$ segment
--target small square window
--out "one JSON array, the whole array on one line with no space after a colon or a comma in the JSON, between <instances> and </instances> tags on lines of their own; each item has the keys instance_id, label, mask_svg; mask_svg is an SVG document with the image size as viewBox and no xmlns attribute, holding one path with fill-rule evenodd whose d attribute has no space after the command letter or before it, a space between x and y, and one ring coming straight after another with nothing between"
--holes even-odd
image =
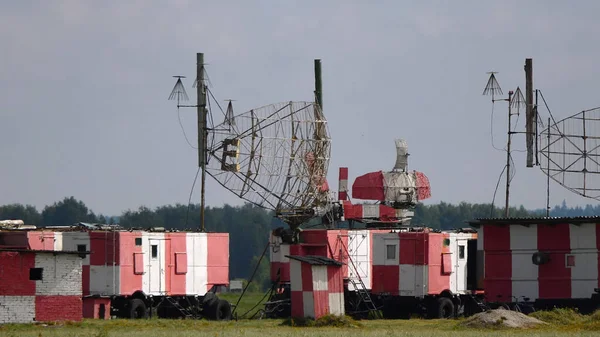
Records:
<instances>
[{"instance_id":1,"label":"small square window","mask_svg":"<svg viewBox=\"0 0 600 337\"><path fill-rule=\"evenodd\" d=\"M574 267L575 265L575 255L566 255L566 267Z\"/></svg>"},{"instance_id":2,"label":"small square window","mask_svg":"<svg viewBox=\"0 0 600 337\"><path fill-rule=\"evenodd\" d=\"M151 257L153 258L157 258L158 252L158 246L156 245L152 245L151 248Z\"/></svg>"},{"instance_id":3,"label":"small square window","mask_svg":"<svg viewBox=\"0 0 600 337\"><path fill-rule=\"evenodd\" d=\"M77 245L77 251L80 252L86 252L87 250L87 246L84 244L81 244Z\"/></svg>"},{"instance_id":4,"label":"small square window","mask_svg":"<svg viewBox=\"0 0 600 337\"><path fill-rule=\"evenodd\" d=\"M35 281L44 279L43 278L43 268L30 268L30 272L29 279Z\"/></svg>"},{"instance_id":5,"label":"small square window","mask_svg":"<svg viewBox=\"0 0 600 337\"><path fill-rule=\"evenodd\" d=\"M142 238L135 238L135 245L137 246L141 246L142 244Z\"/></svg>"},{"instance_id":6,"label":"small square window","mask_svg":"<svg viewBox=\"0 0 600 337\"><path fill-rule=\"evenodd\" d=\"M459 245L459 259L464 259L465 257L465 246L463 245Z\"/></svg>"},{"instance_id":7,"label":"small square window","mask_svg":"<svg viewBox=\"0 0 600 337\"><path fill-rule=\"evenodd\" d=\"M394 260L396 257L396 245L386 245L386 259L390 260Z\"/></svg>"}]
</instances>

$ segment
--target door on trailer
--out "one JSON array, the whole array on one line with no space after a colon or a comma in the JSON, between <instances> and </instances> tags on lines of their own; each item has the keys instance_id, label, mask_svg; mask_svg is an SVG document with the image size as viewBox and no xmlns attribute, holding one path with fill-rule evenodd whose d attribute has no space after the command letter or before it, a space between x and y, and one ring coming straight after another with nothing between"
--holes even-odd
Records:
<instances>
[{"instance_id":1,"label":"door on trailer","mask_svg":"<svg viewBox=\"0 0 600 337\"><path fill-rule=\"evenodd\" d=\"M455 289L454 287L453 291L461 293L467 289L467 271L468 239L458 237L455 241L455 257L453 274Z\"/></svg>"},{"instance_id":2,"label":"door on trailer","mask_svg":"<svg viewBox=\"0 0 600 337\"><path fill-rule=\"evenodd\" d=\"M148 258L149 256L148 270L149 290L151 294L161 294L165 292L165 244L164 240L158 239L149 239L149 250Z\"/></svg>"},{"instance_id":3,"label":"door on trailer","mask_svg":"<svg viewBox=\"0 0 600 337\"><path fill-rule=\"evenodd\" d=\"M357 282L362 281L366 289L371 289L371 283L369 270L370 252L369 231L350 231L348 238L348 250L349 256L352 261L348 261L348 273L349 277L354 279ZM349 290L355 290L352 284L349 284Z\"/></svg>"}]
</instances>

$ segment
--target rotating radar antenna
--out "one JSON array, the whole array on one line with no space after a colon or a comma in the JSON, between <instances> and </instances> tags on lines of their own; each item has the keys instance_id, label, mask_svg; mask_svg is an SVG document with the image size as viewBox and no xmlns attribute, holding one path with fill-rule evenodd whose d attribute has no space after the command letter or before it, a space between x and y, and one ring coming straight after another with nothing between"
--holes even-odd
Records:
<instances>
[{"instance_id":1,"label":"rotating radar antenna","mask_svg":"<svg viewBox=\"0 0 600 337\"><path fill-rule=\"evenodd\" d=\"M225 111L221 110L222 115L215 124L210 106L220 106L204 82L205 72L202 64L195 83L199 94L198 105L191 106L179 105L180 97L186 97L182 82L179 76L170 98L178 101L178 107L199 107L199 165L203 173L203 187L205 173L214 178L217 182L240 198L257 206L274 211L276 215L295 229L310 218L322 214L330 205L329 188L326 179L330 156L331 142L326 120L322 111L321 68L320 60L315 60L315 84L314 101L287 101L268 105L235 115L231 99ZM203 191L201 210L203 209L204 193Z\"/></svg>"},{"instance_id":2,"label":"rotating radar antenna","mask_svg":"<svg viewBox=\"0 0 600 337\"><path fill-rule=\"evenodd\" d=\"M600 107L586 110L551 124L549 118L547 126L539 135L540 148L539 149L541 170L551 179L573 192L582 196L600 201Z\"/></svg>"}]
</instances>

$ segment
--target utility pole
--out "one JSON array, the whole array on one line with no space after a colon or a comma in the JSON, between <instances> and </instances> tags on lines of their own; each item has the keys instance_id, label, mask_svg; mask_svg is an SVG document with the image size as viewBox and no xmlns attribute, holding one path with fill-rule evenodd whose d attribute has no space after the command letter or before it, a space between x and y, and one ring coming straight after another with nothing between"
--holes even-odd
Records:
<instances>
[{"instance_id":1,"label":"utility pole","mask_svg":"<svg viewBox=\"0 0 600 337\"><path fill-rule=\"evenodd\" d=\"M204 53L197 53L197 103L198 111L197 109L198 127L198 150L199 166L202 170L201 181L201 195L200 218L200 231L205 233L205 193L206 171L206 162L207 156L206 152L207 144L207 128L206 89L204 81Z\"/></svg>"},{"instance_id":2,"label":"utility pole","mask_svg":"<svg viewBox=\"0 0 600 337\"><path fill-rule=\"evenodd\" d=\"M512 134L511 127L511 120L512 112L511 108L512 104L512 99L513 91L509 91L508 96L508 128L507 151L506 175L506 189L505 212L505 217L509 217L509 200L510 178L510 170L511 148L511 138Z\"/></svg>"}]
</instances>

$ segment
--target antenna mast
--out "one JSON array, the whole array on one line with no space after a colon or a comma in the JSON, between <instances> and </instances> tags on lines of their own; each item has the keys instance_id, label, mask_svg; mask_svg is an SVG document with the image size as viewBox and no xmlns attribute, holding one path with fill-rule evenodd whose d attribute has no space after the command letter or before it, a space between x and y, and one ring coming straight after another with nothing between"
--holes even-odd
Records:
<instances>
[{"instance_id":1,"label":"antenna mast","mask_svg":"<svg viewBox=\"0 0 600 337\"><path fill-rule=\"evenodd\" d=\"M197 53L197 105L198 109L197 113L198 121L198 150L199 166L202 170L201 181L201 195L200 218L200 231L205 233L205 194L206 172L206 164L207 158L206 154L207 144L207 128L206 89L204 79L204 53Z\"/></svg>"}]
</instances>

